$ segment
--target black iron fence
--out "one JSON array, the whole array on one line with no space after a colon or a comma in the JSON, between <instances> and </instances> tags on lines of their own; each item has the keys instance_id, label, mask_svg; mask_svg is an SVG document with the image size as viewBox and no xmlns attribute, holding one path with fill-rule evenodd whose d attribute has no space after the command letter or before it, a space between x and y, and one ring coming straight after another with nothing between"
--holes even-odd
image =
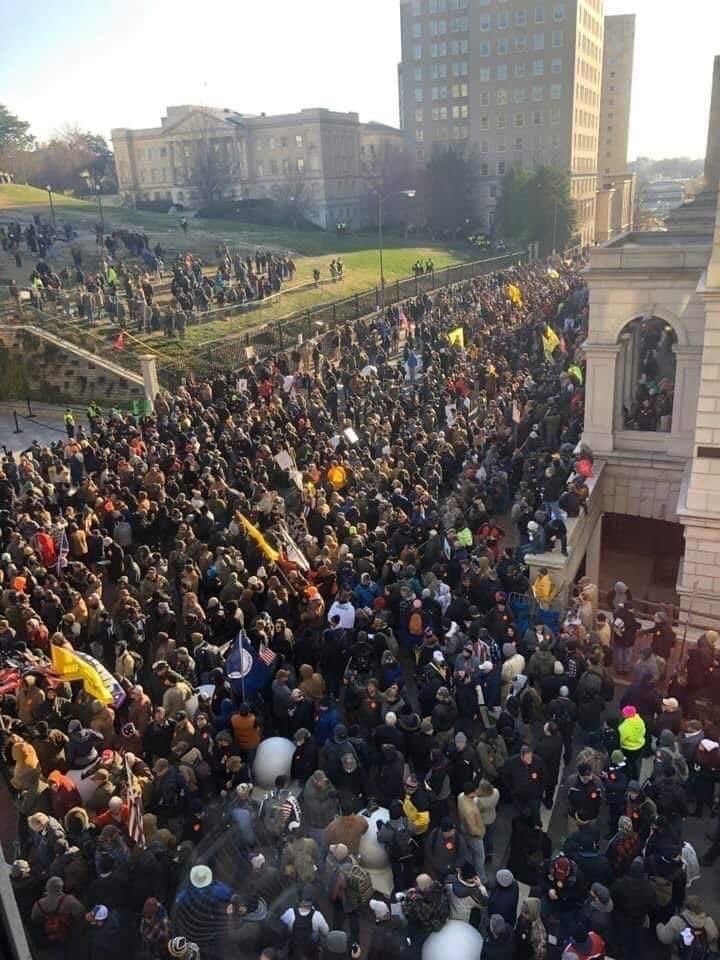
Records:
<instances>
[{"instance_id":1,"label":"black iron fence","mask_svg":"<svg viewBox=\"0 0 720 960\"><path fill-rule=\"evenodd\" d=\"M264 357L277 351L290 349L298 344L315 338L342 324L374 313L380 308L381 291L378 286L358 294L302 311L245 332L229 335L213 342L193 355L187 367L197 373L206 373L215 369L238 368L250 357ZM384 293L385 306L389 306L411 298L505 268L523 263L527 257L524 252L516 251L508 254L458 264L387 284Z\"/></svg>"}]
</instances>

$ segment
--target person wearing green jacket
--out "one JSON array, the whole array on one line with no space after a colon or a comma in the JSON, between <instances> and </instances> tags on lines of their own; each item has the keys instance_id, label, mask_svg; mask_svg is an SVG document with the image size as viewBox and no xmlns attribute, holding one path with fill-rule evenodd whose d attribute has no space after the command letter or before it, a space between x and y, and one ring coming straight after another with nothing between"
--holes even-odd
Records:
<instances>
[{"instance_id":1,"label":"person wearing green jacket","mask_svg":"<svg viewBox=\"0 0 720 960\"><path fill-rule=\"evenodd\" d=\"M644 720L638 713L636 708L630 704L622 708L623 719L618 728L620 740L620 746L627 760L629 778L633 780L639 780L642 754L645 745L646 727Z\"/></svg>"}]
</instances>

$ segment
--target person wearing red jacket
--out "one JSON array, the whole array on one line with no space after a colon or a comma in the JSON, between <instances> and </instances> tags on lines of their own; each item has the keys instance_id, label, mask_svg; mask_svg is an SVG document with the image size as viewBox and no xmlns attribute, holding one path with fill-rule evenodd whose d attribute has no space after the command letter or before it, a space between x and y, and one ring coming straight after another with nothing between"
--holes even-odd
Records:
<instances>
[{"instance_id":1,"label":"person wearing red jacket","mask_svg":"<svg viewBox=\"0 0 720 960\"><path fill-rule=\"evenodd\" d=\"M597 933L589 930L585 924L579 923L573 931L572 936L563 950L561 960L605 960L605 944L603 938Z\"/></svg>"}]
</instances>

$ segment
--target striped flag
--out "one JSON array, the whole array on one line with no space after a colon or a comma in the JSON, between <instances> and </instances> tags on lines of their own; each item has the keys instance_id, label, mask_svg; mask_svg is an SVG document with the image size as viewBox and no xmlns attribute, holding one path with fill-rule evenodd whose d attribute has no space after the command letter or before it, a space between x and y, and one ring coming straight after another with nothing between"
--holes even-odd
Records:
<instances>
[{"instance_id":1,"label":"striped flag","mask_svg":"<svg viewBox=\"0 0 720 960\"><path fill-rule=\"evenodd\" d=\"M277 654L265 645L261 645L258 655L262 662L269 666L273 664L277 658Z\"/></svg>"},{"instance_id":2,"label":"striped flag","mask_svg":"<svg viewBox=\"0 0 720 960\"><path fill-rule=\"evenodd\" d=\"M126 757L125 758L125 768L127 780L127 801L129 808L128 831L129 836L140 849L144 849L146 845L143 822L143 814L142 803L140 793L137 788Z\"/></svg>"},{"instance_id":3,"label":"striped flag","mask_svg":"<svg viewBox=\"0 0 720 960\"><path fill-rule=\"evenodd\" d=\"M63 568L67 565L67 558L69 554L69 542L65 530L63 529L59 538L57 553L57 562L56 566L57 576L61 576Z\"/></svg>"}]
</instances>

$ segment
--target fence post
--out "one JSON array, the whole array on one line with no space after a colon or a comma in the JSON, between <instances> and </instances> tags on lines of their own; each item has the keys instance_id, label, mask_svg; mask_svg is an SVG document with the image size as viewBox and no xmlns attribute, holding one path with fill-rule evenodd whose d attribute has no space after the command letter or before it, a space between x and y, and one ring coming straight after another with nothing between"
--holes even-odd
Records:
<instances>
[{"instance_id":1,"label":"fence post","mask_svg":"<svg viewBox=\"0 0 720 960\"><path fill-rule=\"evenodd\" d=\"M20 428L18 421L17 413L14 409L13 412L14 419L15 425L15 429L13 433L18 434L23 432L22 428Z\"/></svg>"},{"instance_id":2,"label":"fence post","mask_svg":"<svg viewBox=\"0 0 720 960\"><path fill-rule=\"evenodd\" d=\"M28 415L28 419L32 419L37 417L36 416L32 411L30 400L31 399L27 398L26 403L27 403Z\"/></svg>"},{"instance_id":3,"label":"fence post","mask_svg":"<svg viewBox=\"0 0 720 960\"><path fill-rule=\"evenodd\" d=\"M335 326L337 322L336 304L334 301L332 305L333 317L333 326Z\"/></svg>"},{"instance_id":4,"label":"fence post","mask_svg":"<svg viewBox=\"0 0 720 960\"><path fill-rule=\"evenodd\" d=\"M309 309L306 313L306 339L309 340L311 339L311 321Z\"/></svg>"},{"instance_id":5,"label":"fence post","mask_svg":"<svg viewBox=\"0 0 720 960\"><path fill-rule=\"evenodd\" d=\"M283 338L282 324L278 321L277 328L277 336L279 344L280 350L284 349Z\"/></svg>"},{"instance_id":6,"label":"fence post","mask_svg":"<svg viewBox=\"0 0 720 960\"><path fill-rule=\"evenodd\" d=\"M446 286L450 284L450 278L449 280L450 274L450 266L446 267Z\"/></svg>"},{"instance_id":7,"label":"fence post","mask_svg":"<svg viewBox=\"0 0 720 960\"><path fill-rule=\"evenodd\" d=\"M396 279L396 301L398 301L401 299L400 294L400 283L399 279Z\"/></svg>"},{"instance_id":8,"label":"fence post","mask_svg":"<svg viewBox=\"0 0 720 960\"><path fill-rule=\"evenodd\" d=\"M358 294L355 294L355 315L356 319L360 317L359 297Z\"/></svg>"}]
</instances>

